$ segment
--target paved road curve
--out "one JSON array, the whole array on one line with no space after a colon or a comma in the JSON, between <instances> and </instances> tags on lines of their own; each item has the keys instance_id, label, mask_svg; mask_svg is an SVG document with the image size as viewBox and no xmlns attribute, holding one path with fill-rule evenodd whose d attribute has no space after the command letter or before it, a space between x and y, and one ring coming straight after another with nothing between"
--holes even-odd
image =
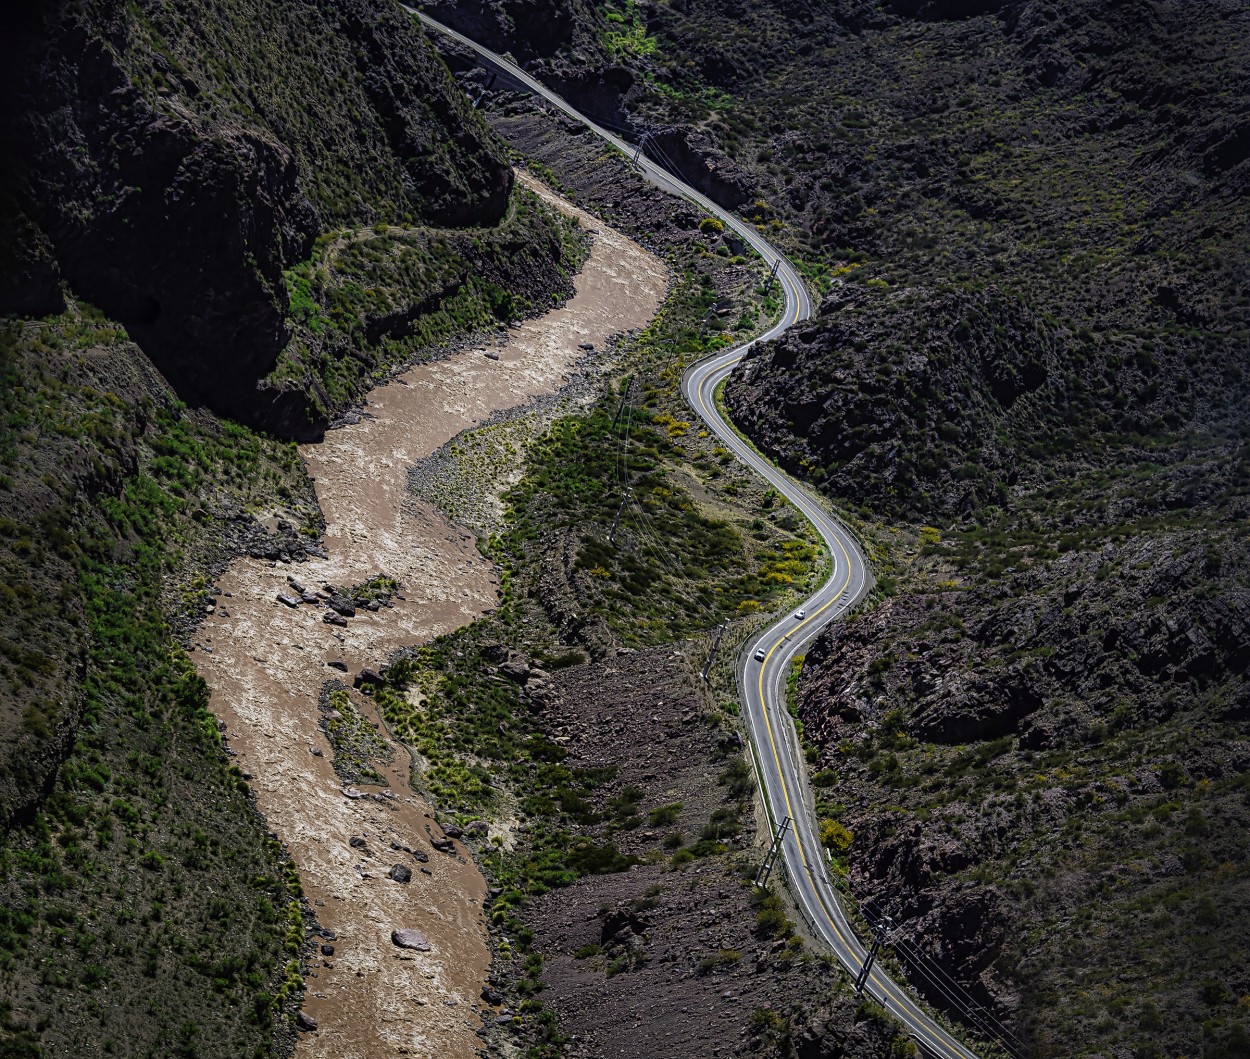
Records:
<instances>
[{"instance_id":1,"label":"paved road curve","mask_svg":"<svg viewBox=\"0 0 1250 1059\"><path fill-rule=\"evenodd\" d=\"M756 250L770 267L775 265L786 305L778 323L750 343L720 352L690 368L683 380L683 393L695 411L730 450L784 496L817 528L833 560L830 578L803 605L804 619L788 615L748 641L737 664L738 685L757 764L757 773L775 824L786 815L794 822L783 843L783 856L795 897L809 923L854 976L861 970L866 952L849 925L831 881L808 801L806 767L786 705L786 680L793 658L803 653L824 626L855 604L872 585L856 540L807 489L781 471L738 436L715 407L714 392L756 342L768 341L811 315L811 302L799 273L755 228L724 210L646 157L639 157L638 166L652 184L692 202L722 222ZM941 1059L976 1059L973 1054L940 1027L889 977L874 969L866 989L904 1024L926 1052ZM508 61L420 12L407 8L427 26L473 49L489 65L538 95L632 157L636 148L578 113L561 98ZM765 653L763 662L754 659L759 649Z\"/></svg>"}]
</instances>

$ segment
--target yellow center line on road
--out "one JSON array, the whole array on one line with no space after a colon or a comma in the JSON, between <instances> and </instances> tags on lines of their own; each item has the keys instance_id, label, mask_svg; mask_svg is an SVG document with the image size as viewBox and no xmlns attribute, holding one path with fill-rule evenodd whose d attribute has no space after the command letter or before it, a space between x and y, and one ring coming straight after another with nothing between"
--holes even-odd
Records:
<instances>
[{"instance_id":1,"label":"yellow center line on road","mask_svg":"<svg viewBox=\"0 0 1250 1059\"><path fill-rule=\"evenodd\" d=\"M792 267L764 238L644 157L640 168L658 177L658 183L713 215L720 215L770 265L780 261L778 276L786 301L794 306L795 317L787 326L800 322L798 316L805 306L802 282L791 275ZM583 122L603 139L624 151L635 149L592 122L510 62L411 7L401 4L408 12L435 29L458 40L494 62L570 116ZM894 984L873 974L870 978L880 993L908 1016L912 1031L931 1052L959 1059L972 1053L941 1037L943 1031L929 1020L911 1000L895 988ZM796 827L794 834L804 869L825 917L845 952L845 960L853 969L856 960L862 970L863 959L847 941L827 903ZM759 677L760 702L787 811L795 819L790 797L763 688L764 672L771 657L791 634L785 631L766 653ZM833 597L794 628L800 630L824 613L845 593L852 579L850 559L841 535L835 531L831 537L841 551L846 565L846 578ZM745 449L745 443L732 436L732 429L708 405L704 387L713 377L709 373L695 392L708 423L718 422L725 432L720 437L736 448ZM801 500L791 500L811 522L818 522L808 511L815 502L801 493ZM719 364L714 373L724 369L723 379L743 359L745 351Z\"/></svg>"},{"instance_id":2,"label":"yellow center line on road","mask_svg":"<svg viewBox=\"0 0 1250 1059\"><path fill-rule=\"evenodd\" d=\"M760 668L757 684L760 705L787 813L791 819L796 819L784 770L781 763L776 735L772 724L764 688L765 671L774 654L791 634L784 631L767 651ZM810 880L826 922L848 954L852 969L862 969L864 961L843 932L827 904L797 828L792 832L803 866ZM852 581L852 566L846 547L839 535L833 534L833 540L842 554L846 578L833 596L795 627L796 631L815 621L844 595ZM891 981L873 973L869 979L881 994L903 1009L924 1015ZM933 1036L927 1027L922 1024L916 1029L929 1049L945 1056L959 1056L948 1048L946 1042ZM713 377L710 373L696 392L705 420L722 419L708 401L707 391ZM734 367L743 360L740 356L717 365L717 374L723 369ZM854 944L858 944L858 938L852 938Z\"/></svg>"}]
</instances>

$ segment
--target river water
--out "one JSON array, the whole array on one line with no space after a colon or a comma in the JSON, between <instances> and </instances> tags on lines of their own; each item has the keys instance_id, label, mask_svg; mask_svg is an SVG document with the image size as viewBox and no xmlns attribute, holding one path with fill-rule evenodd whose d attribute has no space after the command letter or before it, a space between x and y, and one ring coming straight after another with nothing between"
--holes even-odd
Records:
<instances>
[{"instance_id":1,"label":"river water","mask_svg":"<svg viewBox=\"0 0 1250 1059\"><path fill-rule=\"evenodd\" d=\"M331 764L332 751L319 726L318 700L325 681L377 666L400 647L426 642L488 613L497 603L497 577L469 534L408 494L408 468L468 427L560 388L581 357L580 343L603 346L612 335L647 325L667 291L667 272L657 257L528 180L528 184L594 232L593 247L566 305L510 331L495 360L478 347L414 369L369 394L365 417L301 448L328 527L323 541L329 558L292 565L245 558L235 562L219 580L221 606L201 626L197 667L212 689L212 707L273 831L291 853L321 925L335 933L333 953L314 962L303 1009L319 1022L317 1031L301 1035L297 1056L330 1059L373 1059L401 1055L449 1059L478 1053L482 986L489 971L483 878L464 848L451 855L431 850L431 840L444 837L431 809L408 787L409 757L399 746L386 773L388 797L353 797L379 788L344 789ZM381 571L403 582L403 599L375 613L363 610L342 629L325 623L321 606L287 607L276 599L293 575L311 589L358 584ZM396 928L420 929L429 943L429 952L399 949L390 938ZM386 873L397 862L413 869L411 883L395 883ZM392 843L430 854L426 865L392 849ZM376 721L370 699L354 693L356 707ZM329 668L330 661L345 664L348 674Z\"/></svg>"}]
</instances>

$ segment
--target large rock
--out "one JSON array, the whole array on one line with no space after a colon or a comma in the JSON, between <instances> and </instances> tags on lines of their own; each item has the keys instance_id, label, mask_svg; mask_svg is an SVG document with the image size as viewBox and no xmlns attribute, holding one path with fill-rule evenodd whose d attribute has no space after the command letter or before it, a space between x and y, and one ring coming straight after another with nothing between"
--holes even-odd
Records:
<instances>
[{"instance_id":1,"label":"large rock","mask_svg":"<svg viewBox=\"0 0 1250 1059\"><path fill-rule=\"evenodd\" d=\"M350 618L356 616L356 608L350 600L337 594L332 594L325 602L327 607L343 617Z\"/></svg>"},{"instance_id":2,"label":"large rock","mask_svg":"<svg viewBox=\"0 0 1250 1059\"><path fill-rule=\"evenodd\" d=\"M361 688L365 686L380 687L385 684L385 678L374 669L366 667L361 670L355 678L353 683L355 688Z\"/></svg>"},{"instance_id":3,"label":"large rock","mask_svg":"<svg viewBox=\"0 0 1250 1059\"><path fill-rule=\"evenodd\" d=\"M392 931L391 938L394 945L404 949L425 952L431 951L431 947L426 937L420 930L408 928L400 928Z\"/></svg>"},{"instance_id":4,"label":"large rock","mask_svg":"<svg viewBox=\"0 0 1250 1059\"><path fill-rule=\"evenodd\" d=\"M524 661L513 659L500 664L497 668L498 673L508 679L518 683L524 683L529 677L531 671L529 665Z\"/></svg>"}]
</instances>

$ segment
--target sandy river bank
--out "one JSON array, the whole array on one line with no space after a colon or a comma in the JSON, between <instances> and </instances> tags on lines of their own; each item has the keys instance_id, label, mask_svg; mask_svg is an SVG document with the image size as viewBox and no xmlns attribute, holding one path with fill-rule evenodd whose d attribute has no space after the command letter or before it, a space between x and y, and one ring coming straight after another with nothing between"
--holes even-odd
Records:
<instances>
[{"instance_id":1,"label":"sandy river bank","mask_svg":"<svg viewBox=\"0 0 1250 1059\"><path fill-rule=\"evenodd\" d=\"M325 681L340 675L328 663L343 663L349 674L380 665L397 648L430 640L487 612L496 604L496 578L471 536L407 494L407 469L467 427L559 387L580 358L579 343L604 344L612 334L646 325L661 304L668 278L661 262L625 237L542 191L597 235L572 297L564 306L512 330L495 361L476 348L413 370L369 395L365 418L301 449L325 517L327 558L292 566L244 558L235 562L219 581L222 606L204 622L198 638L212 653L195 652L197 667L212 689L212 704L272 830L290 850L322 926L335 933L332 953L314 963L304 1010L319 1022L317 1031L301 1035L297 1056L372 1059L384 1056L457 1057L477 1054L482 988L490 965L483 912L484 880L463 849L451 855L431 850L431 841L443 837L432 810L408 788L409 756L398 746L386 778L394 798L349 797L332 768L330 746L318 726L318 700ZM381 571L403 582L403 599L376 613L362 610L342 629L325 623L320 605L285 606L276 599L292 574L310 588L354 585ZM428 953L399 949L390 938L395 928L420 929L430 945ZM396 862L412 868L411 883L394 882L386 872ZM430 855L426 864L393 849L391 843ZM368 698L353 695L361 711L376 721ZM352 838L365 838L364 849L349 845Z\"/></svg>"}]
</instances>

